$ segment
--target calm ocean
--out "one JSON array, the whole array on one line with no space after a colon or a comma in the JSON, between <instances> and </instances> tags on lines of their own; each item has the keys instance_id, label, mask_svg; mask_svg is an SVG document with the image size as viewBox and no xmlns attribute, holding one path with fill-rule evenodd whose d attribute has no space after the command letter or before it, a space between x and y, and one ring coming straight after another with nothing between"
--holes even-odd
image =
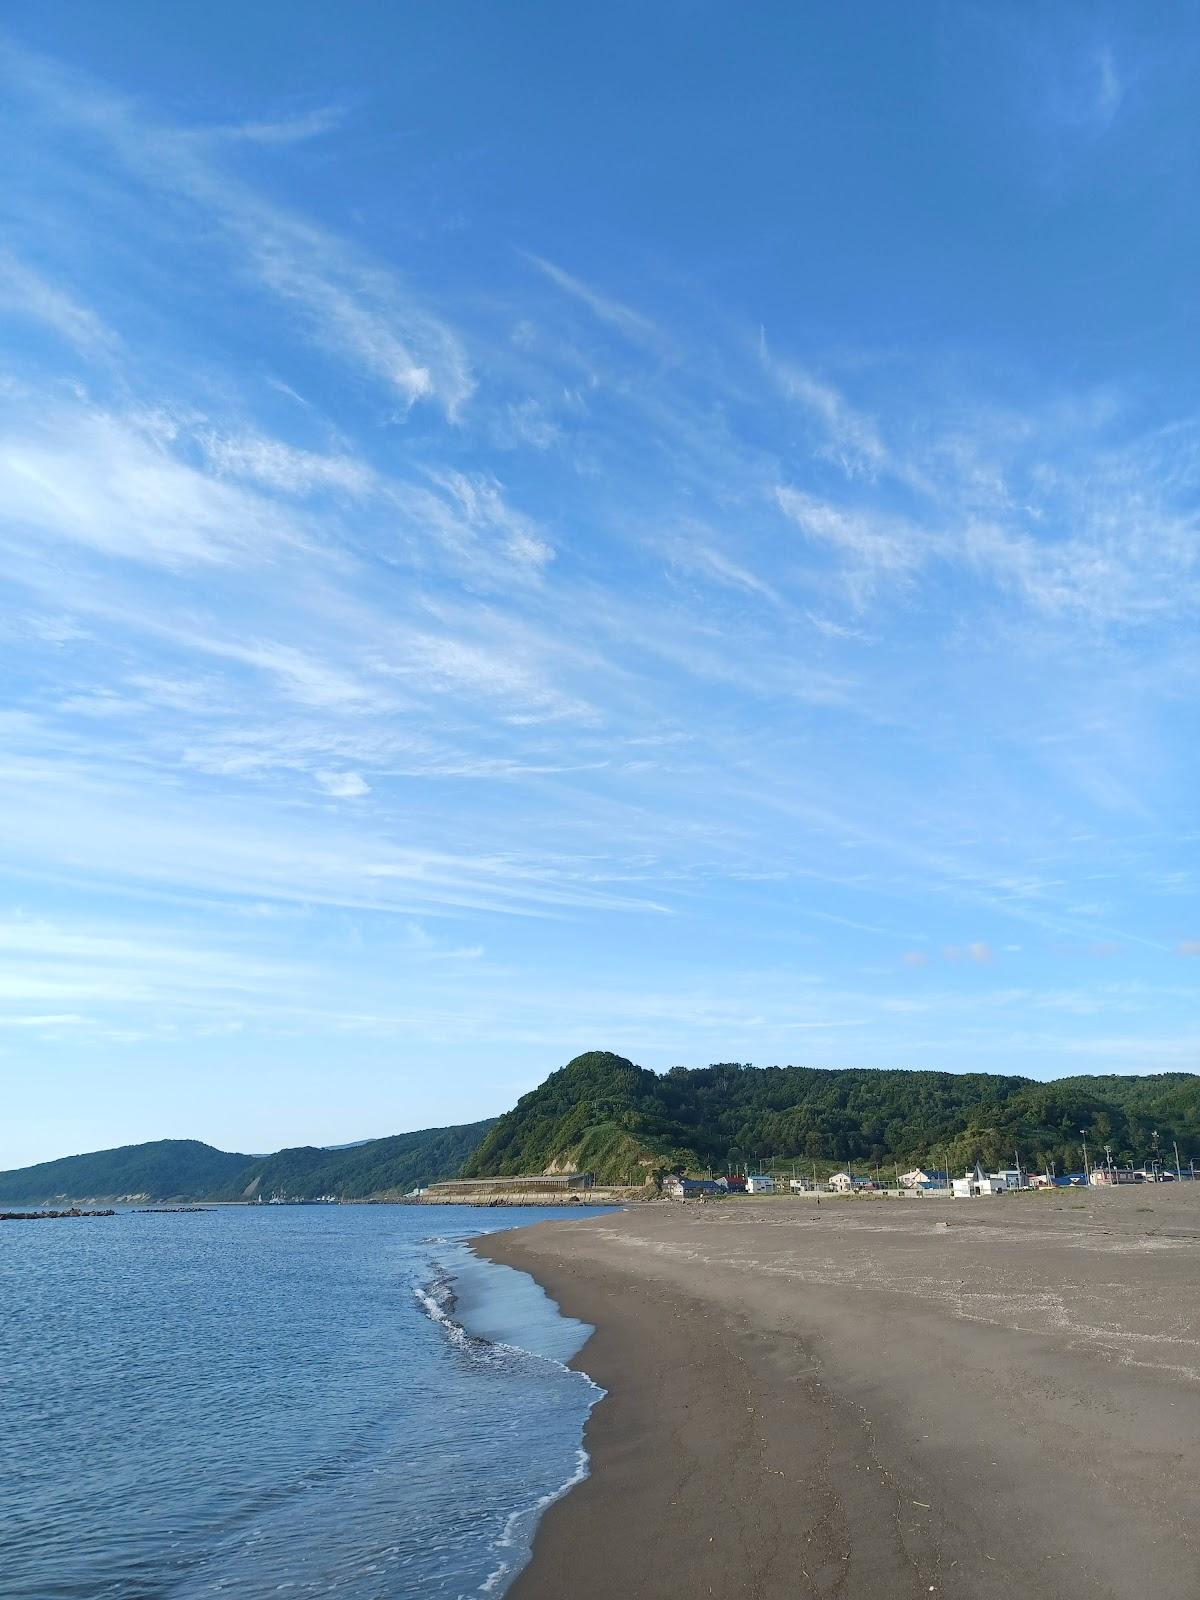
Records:
<instances>
[{"instance_id":1,"label":"calm ocean","mask_svg":"<svg viewBox=\"0 0 1200 1600\"><path fill-rule=\"evenodd\" d=\"M599 1390L564 1365L590 1330L560 1314L527 1276L475 1260L460 1242L474 1234L563 1214L530 1210L514 1215L465 1207L328 1206L232 1208L187 1215L128 1213L109 1218L0 1225L0 1592L6 1600L250 1600L334 1596L341 1600L429 1600L501 1593L525 1560L539 1511L586 1470L580 1431Z\"/></svg>"}]
</instances>

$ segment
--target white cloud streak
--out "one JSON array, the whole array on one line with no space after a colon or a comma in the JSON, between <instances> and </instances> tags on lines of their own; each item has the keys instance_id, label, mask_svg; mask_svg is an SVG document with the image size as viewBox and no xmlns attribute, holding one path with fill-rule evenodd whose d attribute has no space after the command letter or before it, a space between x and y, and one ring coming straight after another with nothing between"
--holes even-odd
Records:
<instances>
[{"instance_id":1,"label":"white cloud streak","mask_svg":"<svg viewBox=\"0 0 1200 1600\"><path fill-rule=\"evenodd\" d=\"M117 337L94 311L82 305L63 289L52 284L8 250L0 250L0 308L35 320L50 328L78 350L89 356L109 355L115 352L119 344Z\"/></svg>"}]
</instances>

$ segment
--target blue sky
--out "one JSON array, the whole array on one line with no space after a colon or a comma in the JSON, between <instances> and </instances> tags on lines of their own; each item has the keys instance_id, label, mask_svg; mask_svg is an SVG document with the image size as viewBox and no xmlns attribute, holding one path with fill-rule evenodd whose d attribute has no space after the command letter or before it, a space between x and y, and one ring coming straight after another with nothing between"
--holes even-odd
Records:
<instances>
[{"instance_id":1,"label":"blue sky","mask_svg":"<svg viewBox=\"0 0 1200 1600\"><path fill-rule=\"evenodd\" d=\"M0 485L4 667L0 933L0 1166L168 1134L251 1150L346 1139L494 1113L582 1048L611 1047L655 1068L728 1059L1071 1074L1196 1068L1200 416L1196 410L1197 13L1142 8L627 6L125 4L7 8L0 117L9 163L0 203Z\"/></svg>"}]
</instances>

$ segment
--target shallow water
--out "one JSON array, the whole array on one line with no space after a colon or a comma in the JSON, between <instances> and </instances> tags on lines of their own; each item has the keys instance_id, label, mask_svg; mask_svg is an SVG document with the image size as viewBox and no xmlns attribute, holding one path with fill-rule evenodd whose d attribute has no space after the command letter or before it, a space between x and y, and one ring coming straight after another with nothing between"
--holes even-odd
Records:
<instances>
[{"instance_id":1,"label":"shallow water","mask_svg":"<svg viewBox=\"0 0 1200 1600\"><path fill-rule=\"evenodd\" d=\"M0 1589L6 1600L178 1600L212 1596L401 1600L500 1594L523 1563L539 1511L584 1471L581 1428L600 1391L564 1365L590 1331L557 1311L530 1278L471 1257L462 1239L563 1213L452 1207L231 1207L190 1215L124 1213L112 1219L4 1224L0 1239Z\"/></svg>"}]
</instances>

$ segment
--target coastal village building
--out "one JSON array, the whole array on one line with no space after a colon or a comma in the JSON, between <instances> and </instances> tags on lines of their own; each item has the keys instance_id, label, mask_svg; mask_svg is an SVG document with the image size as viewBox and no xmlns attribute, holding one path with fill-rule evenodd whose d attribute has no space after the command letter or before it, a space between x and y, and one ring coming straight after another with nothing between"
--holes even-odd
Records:
<instances>
[{"instance_id":1,"label":"coastal village building","mask_svg":"<svg viewBox=\"0 0 1200 1600\"><path fill-rule=\"evenodd\" d=\"M671 1174L663 1179L662 1193L669 1198L682 1200L692 1198L725 1197L728 1193L728 1184L719 1180L697 1179Z\"/></svg>"},{"instance_id":2,"label":"coastal village building","mask_svg":"<svg viewBox=\"0 0 1200 1600\"><path fill-rule=\"evenodd\" d=\"M837 1172L828 1179L828 1186L830 1190L840 1193L849 1193L859 1186L861 1181L848 1172Z\"/></svg>"},{"instance_id":3,"label":"coastal village building","mask_svg":"<svg viewBox=\"0 0 1200 1600\"><path fill-rule=\"evenodd\" d=\"M965 1198L1004 1193L1010 1187L1002 1177L985 1174L977 1161L974 1172L966 1174L962 1179L953 1179L953 1193L955 1197Z\"/></svg>"},{"instance_id":4,"label":"coastal village building","mask_svg":"<svg viewBox=\"0 0 1200 1600\"><path fill-rule=\"evenodd\" d=\"M899 1184L901 1188L911 1190L945 1188L947 1181L947 1174L937 1169L930 1169L917 1168L899 1175Z\"/></svg>"},{"instance_id":5,"label":"coastal village building","mask_svg":"<svg viewBox=\"0 0 1200 1600\"><path fill-rule=\"evenodd\" d=\"M746 1191L750 1194L766 1194L773 1193L775 1186L773 1177L762 1174L748 1175L746 1179Z\"/></svg>"}]
</instances>

